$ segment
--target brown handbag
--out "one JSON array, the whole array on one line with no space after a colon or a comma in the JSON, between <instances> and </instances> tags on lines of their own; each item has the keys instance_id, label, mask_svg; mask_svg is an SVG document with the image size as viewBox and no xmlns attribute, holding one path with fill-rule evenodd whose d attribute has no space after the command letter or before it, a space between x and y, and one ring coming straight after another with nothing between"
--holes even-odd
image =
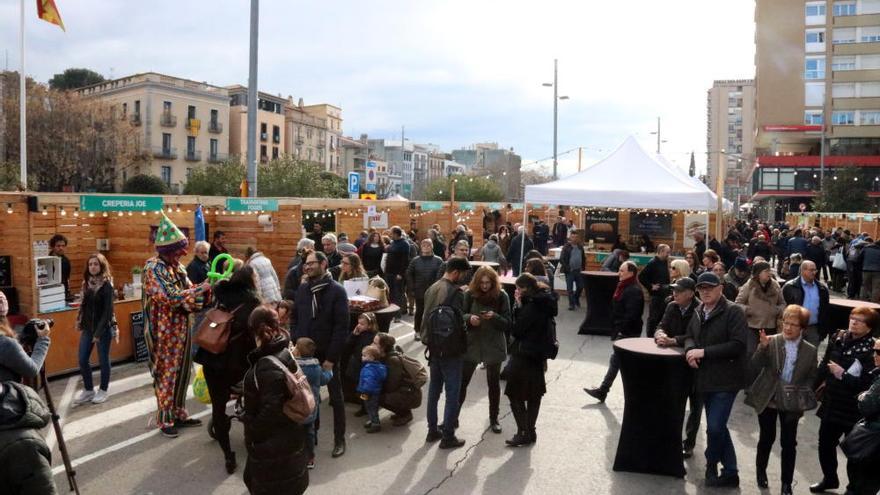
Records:
<instances>
[{"instance_id":1,"label":"brown handbag","mask_svg":"<svg viewBox=\"0 0 880 495\"><path fill-rule=\"evenodd\" d=\"M219 354L225 351L228 346L234 314L242 305L240 305L231 311L227 311L219 308L213 308L208 310L205 314L194 336L194 342L200 347L214 354Z\"/></svg>"}]
</instances>

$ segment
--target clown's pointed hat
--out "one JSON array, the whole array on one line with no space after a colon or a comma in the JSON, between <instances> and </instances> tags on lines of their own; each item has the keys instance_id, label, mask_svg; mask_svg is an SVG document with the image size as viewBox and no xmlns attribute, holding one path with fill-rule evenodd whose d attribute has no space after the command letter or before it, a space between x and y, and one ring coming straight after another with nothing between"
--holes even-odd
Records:
<instances>
[{"instance_id":1,"label":"clown's pointed hat","mask_svg":"<svg viewBox=\"0 0 880 495\"><path fill-rule=\"evenodd\" d=\"M188 246L188 240L177 226L162 212L162 216L156 233L156 237L154 243L157 251L161 254L171 254Z\"/></svg>"}]
</instances>

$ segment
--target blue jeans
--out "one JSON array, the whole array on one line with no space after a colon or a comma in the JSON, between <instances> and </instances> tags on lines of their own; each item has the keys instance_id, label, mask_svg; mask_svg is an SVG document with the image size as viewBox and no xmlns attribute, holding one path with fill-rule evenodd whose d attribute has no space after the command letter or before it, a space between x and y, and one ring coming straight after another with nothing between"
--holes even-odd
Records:
<instances>
[{"instance_id":1,"label":"blue jeans","mask_svg":"<svg viewBox=\"0 0 880 495\"><path fill-rule=\"evenodd\" d=\"M379 413L379 394L369 394L364 402L364 406L367 413L370 421L374 424L380 424Z\"/></svg>"},{"instance_id":2,"label":"blue jeans","mask_svg":"<svg viewBox=\"0 0 880 495\"><path fill-rule=\"evenodd\" d=\"M583 281L580 273L575 271L570 271L565 274L566 284L566 288L568 295L569 303L569 307L580 306L580 295L583 289Z\"/></svg>"},{"instance_id":3,"label":"blue jeans","mask_svg":"<svg viewBox=\"0 0 880 495\"><path fill-rule=\"evenodd\" d=\"M721 475L730 475L738 473L735 449L727 425L737 393L733 392L716 392L704 393L704 405L707 423L707 446L705 452L708 469L714 469L720 461L722 465Z\"/></svg>"},{"instance_id":4,"label":"blue jeans","mask_svg":"<svg viewBox=\"0 0 880 495\"><path fill-rule=\"evenodd\" d=\"M78 357L80 370L82 377L85 391L93 391L93 383L91 366L89 360L92 351L93 343L93 332L89 330L83 330L80 337ZM105 391L108 389L110 377L111 368L109 352L112 337L110 329L106 329L97 344L98 355L100 367L100 388Z\"/></svg>"},{"instance_id":5,"label":"blue jeans","mask_svg":"<svg viewBox=\"0 0 880 495\"><path fill-rule=\"evenodd\" d=\"M438 406L441 393L445 390L446 398L444 412L444 428L443 432L444 437L452 437L455 433L460 407L459 401L463 369L463 360L460 356L456 358L434 358L429 361L430 375L427 406L427 419L429 431L435 431L438 426Z\"/></svg>"}]
</instances>

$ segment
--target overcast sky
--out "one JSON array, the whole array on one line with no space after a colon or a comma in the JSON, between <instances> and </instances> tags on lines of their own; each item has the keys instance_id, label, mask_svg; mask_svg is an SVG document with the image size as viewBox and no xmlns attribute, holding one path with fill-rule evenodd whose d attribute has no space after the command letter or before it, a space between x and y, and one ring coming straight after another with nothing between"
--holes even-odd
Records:
<instances>
[{"instance_id":1,"label":"overcast sky","mask_svg":"<svg viewBox=\"0 0 880 495\"><path fill-rule=\"evenodd\" d=\"M307 104L326 102L342 107L344 134L399 139L402 124L409 140L439 144L445 150L492 140L521 154L525 163L544 159L541 164L552 165L552 89L540 85L553 79L553 58L559 58L559 93L571 97L559 104L559 152L584 146L584 164L591 164L634 134L647 149L655 148L656 116L662 117L663 152L680 167L687 168L690 151L696 151L698 168L705 169L706 133L706 93L714 79L751 78L754 74L754 2L739 0L620 1L566 0L428 0L318 1L262 0L261 4L259 90L304 99ZM126 1L112 0L56 0L67 31L37 19L35 1L26 0L27 74L43 82L68 67L88 67L107 77L154 71L220 85L247 84L249 0ZM9 69L19 69L19 1L1 0L0 5L0 50L8 50ZM577 152L560 156L560 176L576 172Z\"/></svg>"}]
</instances>

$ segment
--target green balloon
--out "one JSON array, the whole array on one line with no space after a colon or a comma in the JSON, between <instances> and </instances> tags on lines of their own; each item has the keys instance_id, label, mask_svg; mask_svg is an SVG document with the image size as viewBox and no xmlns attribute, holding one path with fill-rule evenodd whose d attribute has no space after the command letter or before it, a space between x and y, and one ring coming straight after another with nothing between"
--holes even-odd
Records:
<instances>
[{"instance_id":1,"label":"green balloon","mask_svg":"<svg viewBox=\"0 0 880 495\"><path fill-rule=\"evenodd\" d=\"M212 262L210 271L208 273L208 279L212 285L221 280L226 280L230 278L234 268L233 258L230 254L223 253L215 257ZM224 260L228 260L225 271L222 273L218 273L217 270L218 265Z\"/></svg>"}]
</instances>

